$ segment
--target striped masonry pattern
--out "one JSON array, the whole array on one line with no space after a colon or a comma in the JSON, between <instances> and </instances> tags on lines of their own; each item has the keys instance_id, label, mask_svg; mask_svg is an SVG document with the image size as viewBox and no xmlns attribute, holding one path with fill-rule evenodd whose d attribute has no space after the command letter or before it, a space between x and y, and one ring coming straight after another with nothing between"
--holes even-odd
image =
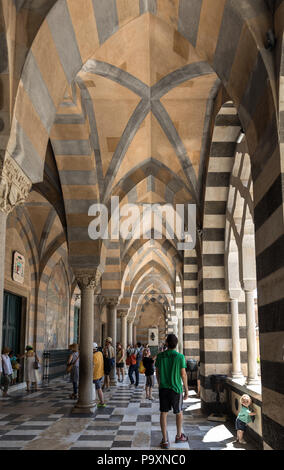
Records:
<instances>
[{"instance_id":1,"label":"striped masonry pattern","mask_svg":"<svg viewBox=\"0 0 284 470\"><path fill-rule=\"evenodd\" d=\"M230 306L228 294L225 285L225 266L224 262L225 244L225 226L226 208L229 190L230 177L233 165L237 138L241 129L236 108L228 101L221 109L216 118L209 161L205 193L202 244L202 256L199 288L200 344L200 374L202 390L202 399L204 403L213 402L215 396L211 389L209 375L216 373L230 374L232 360L231 355L231 337L226 334L231 324Z\"/></svg>"},{"instance_id":2,"label":"striped masonry pattern","mask_svg":"<svg viewBox=\"0 0 284 470\"><path fill-rule=\"evenodd\" d=\"M54 6L51 0L39 14L35 31L41 26L33 42L31 36L23 51L22 61L26 58L16 97L11 95L0 117L4 123L4 146L10 133L7 150L34 183L42 181L47 142L51 138L61 180L67 218L71 265L80 268L95 266L99 264L101 245L89 241L86 230L89 220L86 215L91 201L97 201L101 193L102 183L99 172L95 172L94 163L99 161L99 148L96 136L92 109L84 109L82 96L86 97L87 91L80 87L80 82L70 88L71 101L63 97L79 71L100 46L127 23L148 12L172 26L196 48L197 54L207 61L193 73L216 73L236 107L226 102L216 119L206 181L204 204L202 256L199 260L199 328L202 394L203 405L216 399L211 393L208 378L211 373L229 373L231 361L230 316L229 301L225 286L224 256L225 252L225 216L230 176L233 165L236 139L241 126L244 130L252 163L252 176L254 188L254 216L260 328L261 338L261 362L263 393L263 433L265 445L281 449L280 441L276 439L282 426L283 391L282 322L284 273L283 264L283 163L282 100L280 106L280 122L275 100L278 95L277 86L283 87L283 61L278 38L276 55L280 64L280 84L275 78L274 64L263 44L263 32L271 28L271 15L267 15L266 2L223 0L217 3L207 0L103 0L59 0ZM131 252L121 278L129 308L134 287L147 287L139 280L152 271L152 279L156 280L156 274L164 277L164 286L175 287L175 263L165 254L159 258L156 252L150 260L142 249L139 254ZM36 336L40 349L42 345L44 278L37 293L40 269L36 246L28 219L24 217L18 225L29 248L29 263L34 265L31 303L30 341ZM116 171L132 136L125 134L109 167L106 180L107 197L114 191L135 200L135 187L126 177L113 189ZM191 162L183 160L182 143L160 102L161 93L166 92L167 83L162 81L162 90L153 86L150 93L156 93L155 116L183 164ZM0 17L0 42L4 51L0 69L1 79L6 80L11 73L11 83L17 83L22 66L13 67L8 63L7 44L11 45L14 38L1 34L3 27ZM140 179L154 194L163 168L150 160L151 169L157 177L144 180L148 166L136 169ZM190 191L194 199L205 180L206 162L196 182L188 167L186 195ZM193 263L184 264L184 305L188 306L187 298L197 291L197 286L186 284L198 280L186 278ZM150 92L139 82L141 104L131 122L135 121L136 128L148 110L143 93ZM186 322L192 320L186 307L184 313L184 342L190 353L194 340L191 336L187 345L186 335L198 334L189 330ZM115 257L109 256L104 251L104 258L114 282L119 251L117 246ZM275 1L275 31L282 31L283 2ZM172 192L184 190L184 183L168 172L173 181ZM156 192L165 195L166 202L172 197L167 188L167 176L162 178L165 185ZM214 113L225 100L216 94ZM16 20L16 13L20 13L20 3L16 3L12 16ZM213 130L214 121L207 121L209 135ZM54 261L66 256L66 250L59 255L54 254ZM15 100L13 120L8 111ZM185 260L195 258L185 253ZM134 87L133 82L128 81L128 86ZM48 274L51 267L46 263Z\"/></svg>"},{"instance_id":3,"label":"striped masonry pattern","mask_svg":"<svg viewBox=\"0 0 284 470\"><path fill-rule=\"evenodd\" d=\"M252 160L252 172L254 188L254 220L256 232L255 240L256 244L256 257L258 288L258 306L261 358L262 402L262 424L264 448L283 449L283 429L284 423L283 416L284 394L283 379L284 369L282 352L284 323L282 314L284 302L283 292L284 274L283 230L284 226L283 212L283 148L284 142L283 123L284 65L283 38L280 34L283 29L283 21L284 3L277 1L275 5L275 32L279 40L277 45L279 68L279 140L275 132L272 122L270 136L267 132L260 135L258 149L261 154L258 165ZM263 167L258 166L263 162Z\"/></svg>"},{"instance_id":4,"label":"striped masonry pattern","mask_svg":"<svg viewBox=\"0 0 284 470\"><path fill-rule=\"evenodd\" d=\"M8 151L19 161L20 156L17 150L26 146L35 163L33 168L27 167L28 162L23 161L19 162L32 177L34 181L39 180L41 173L49 133L55 117L56 110L62 100L63 89L74 80L75 76L92 53L123 25L126 17L128 22L138 17L148 11L171 24L175 23L179 32L193 45L201 56L206 56L236 102L241 104L241 111L248 127L252 124L259 128L261 124L246 97L247 93L242 84L247 83L249 88L258 82L259 73L267 76L261 51L254 39L250 21L264 14L265 5L251 5L236 12L237 7L233 0L223 1L217 9L212 3L205 0L201 2L181 0L175 3L180 5L175 10L169 5L171 1L158 2L157 7L153 9L153 2L147 2L141 10L140 1L136 0L130 2L108 1L103 4L96 0L82 0L75 2L71 0L59 0L48 14L37 35L28 54L21 79L16 101L15 114L12 127L18 143L9 142ZM211 16L215 18L214 27L210 32L212 39L211 44L204 40L209 34L206 18ZM25 119L27 113L33 117L28 121L37 126L37 135L41 139L35 139ZM228 37L232 33L236 39L233 45L228 49ZM246 41L251 40L250 48L242 46L246 31ZM268 85L269 96L264 98L266 103L268 98L273 105L272 93ZM49 69L61 71L57 74L47 74ZM49 51L42 60L42 47ZM91 37L92 41L85 42L86 35ZM240 68L238 64L247 65ZM264 76L263 83L267 83ZM41 96L40 103L37 97ZM20 114L19 106L22 110Z\"/></svg>"},{"instance_id":5,"label":"striped masonry pattern","mask_svg":"<svg viewBox=\"0 0 284 470\"><path fill-rule=\"evenodd\" d=\"M184 349L184 354L187 359L194 359L199 361L200 355L199 326L198 295L198 267L196 250L185 250L184 255L183 289L183 327Z\"/></svg>"}]
</instances>

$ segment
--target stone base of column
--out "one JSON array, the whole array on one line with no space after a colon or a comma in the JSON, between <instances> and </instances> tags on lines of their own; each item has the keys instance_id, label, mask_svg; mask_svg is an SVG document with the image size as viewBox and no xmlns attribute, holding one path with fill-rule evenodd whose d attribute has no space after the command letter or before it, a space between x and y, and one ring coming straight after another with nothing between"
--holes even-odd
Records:
<instances>
[{"instance_id":1,"label":"stone base of column","mask_svg":"<svg viewBox=\"0 0 284 470\"><path fill-rule=\"evenodd\" d=\"M247 378L246 383L246 385L260 385L261 382L259 378Z\"/></svg>"},{"instance_id":2,"label":"stone base of column","mask_svg":"<svg viewBox=\"0 0 284 470\"><path fill-rule=\"evenodd\" d=\"M94 414L95 411L97 406L95 402L91 402L90 404L85 405L78 403L76 404L72 410L72 414Z\"/></svg>"},{"instance_id":3,"label":"stone base of column","mask_svg":"<svg viewBox=\"0 0 284 470\"><path fill-rule=\"evenodd\" d=\"M244 377L242 373L243 372L232 372L231 377L234 379L244 379Z\"/></svg>"},{"instance_id":4,"label":"stone base of column","mask_svg":"<svg viewBox=\"0 0 284 470\"><path fill-rule=\"evenodd\" d=\"M115 378L110 378L110 386L116 386L117 384L117 382Z\"/></svg>"}]
</instances>

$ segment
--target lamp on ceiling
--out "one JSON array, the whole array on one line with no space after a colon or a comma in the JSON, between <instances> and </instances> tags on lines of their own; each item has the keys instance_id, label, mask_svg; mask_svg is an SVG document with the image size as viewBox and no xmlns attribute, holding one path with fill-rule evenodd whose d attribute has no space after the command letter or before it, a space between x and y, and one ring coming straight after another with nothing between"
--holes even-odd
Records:
<instances>
[{"instance_id":1,"label":"lamp on ceiling","mask_svg":"<svg viewBox=\"0 0 284 470\"><path fill-rule=\"evenodd\" d=\"M245 133L243 129L241 129L237 139L237 142L238 144L242 142L245 135Z\"/></svg>"}]
</instances>

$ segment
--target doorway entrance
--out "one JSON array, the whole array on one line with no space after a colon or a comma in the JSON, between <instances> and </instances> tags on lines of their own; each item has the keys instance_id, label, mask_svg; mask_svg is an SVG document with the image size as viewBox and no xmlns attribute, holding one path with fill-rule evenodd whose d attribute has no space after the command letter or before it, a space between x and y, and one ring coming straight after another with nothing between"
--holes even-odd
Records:
<instances>
[{"instance_id":1,"label":"doorway entrance","mask_svg":"<svg viewBox=\"0 0 284 470\"><path fill-rule=\"evenodd\" d=\"M3 346L9 347L15 354L20 354L21 350L21 337L22 315L22 308L23 304L22 301L22 297L15 295L5 291L4 294L3 324L2 328L3 328L2 334L3 342L2 341Z\"/></svg>"}]
</instances>

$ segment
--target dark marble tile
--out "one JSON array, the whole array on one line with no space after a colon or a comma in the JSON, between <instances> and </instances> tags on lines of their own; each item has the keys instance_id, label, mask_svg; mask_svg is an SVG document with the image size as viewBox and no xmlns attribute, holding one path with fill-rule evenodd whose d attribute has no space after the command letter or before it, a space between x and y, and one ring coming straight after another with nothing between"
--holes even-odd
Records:
<instances>
[{"instance_id":1,"label":"dark marble tile","mask_svg":"<svg viewBox=\"0 0 284 470\"><path fill-rule=\"evenodd\" d=\"M119 447L126 447L131 448L132 442L133 441L114 441L112 445L112 448Z\"/></svg>"},{"instance_id":2,"label":"dark marble tile","mask_svg":"<svg viewBox=\"0 0 284 470\"><path fill-rule=\"evenodd\" d=\"M133 436L131 435L133 435L133 431L131 430L119 430L117 433L117 435Z\"/></svg>"},{"instance_id":3,"label":"dark marble tile","mask_svg":"<svg viewBox=\"0 0 284 470\"><path fill-rule=\"evenodd\" d=\"M0 441L28 441L32 440L36 437L38 437L35 435L3 435L2 437L1 435Z\"/></svg>"},{"instance_id":4,"label":"dark marble tile","mask_svg":"<svg viewBox=\"0 0 284 470\"><path fill-rule=\"evenodd\" d=\"M97 434L99 435L81 435L77 441L111 441L113 440L115 436L111 435L103 435Z\"/></svg>"},{"instance_id":5,"label":"dark marble tile","mask_svg":"<svg viewBox=\"0 0 284 470\"><path fill-rule=\"evenodd\" d=\"M137 420L137 422L151 422L151 415L138 415Z\"/></svg>"}]
</instances>

